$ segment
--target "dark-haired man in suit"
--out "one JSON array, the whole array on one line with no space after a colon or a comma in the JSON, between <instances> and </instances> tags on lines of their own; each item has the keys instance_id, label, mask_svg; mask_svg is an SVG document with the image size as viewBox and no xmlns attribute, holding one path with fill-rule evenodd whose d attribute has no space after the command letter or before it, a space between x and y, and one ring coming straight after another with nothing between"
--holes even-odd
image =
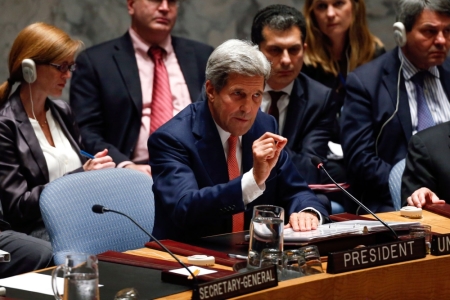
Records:
<instances>
[{"instance_id":1,"label":"dark-haired man in suit","mask_svg":"<svg viewBox=\"0 0 450 300\"><path fill-rule=\"evenodd\" d=\"M413 136L410 140L408 147L408 152L405 169L402 177L401 196L402 202L412 206L421 207L427 204L437 204L450 203L450 121L422 131Z\"/></svg>"},{"instance_id":2,"label":"dark-haired man in suit","mask_svg":"<svg viewBox=\"0 0 450 300\"><path fill-rule=\"evenodd\" d=\"M131 17L131 28L121 37L90 48L80 54L76 60L78 71L74 73L71 83L70 100L87 151L97 153L99 149L107 149L117 166L135 169L151 175L151 171L148 162L147 138L158 127L199 97L205 78L204 73L207 60L213 48L207 45L182 38L175 37L170 34L176 20L179 0L127 0L128 11Z\"/></svg>"},{"instance_id":3,"label":"dark-haired man in suit","mask_svg":"<svg viewBox=\"0 0 450 300\"><path fill-rule=\"evenodd\" d=\"M298 170L308 184L313 184L321 183L321 173L311 162L311 157L316 156L325 161L328 148L327 144L330 139L335 112L330 89L303 74L299 76L303 63L303 55L305 47L306 25L303 15L295 8L278 4L269 6L259 11L254 18L251 31L252 40L272 64L272 73L265 86L261 108L265 112L274 116L278 122L279 131L282 136L286 137L288 141L286 149Z\"/></svg>"},{"instance_id":4,"label":"dark-haired man in suit","mask_svg":"<svg viewBox=\"0 0 450 300\"><path fill-rule=\"evenodd\" d=\"M349 181L356 196L372 211L381 212L394 210L393 203L390 195L388 181L390 171L395 164L406 157L408 142L413 134L426 128L450 120L450 61L447 57L450 47L450 0L399 0L397 18L403 25L406 31L402 34L405 43L370 62L356 69L347 76L347 92L342 115L342 143Z\"/></svg>"}]
</instances>

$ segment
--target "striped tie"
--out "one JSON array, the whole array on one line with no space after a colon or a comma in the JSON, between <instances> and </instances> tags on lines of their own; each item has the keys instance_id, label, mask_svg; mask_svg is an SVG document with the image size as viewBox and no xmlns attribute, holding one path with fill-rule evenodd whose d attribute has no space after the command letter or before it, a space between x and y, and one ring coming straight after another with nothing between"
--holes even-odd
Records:
<instances>
[{"instance_id":1,"label":"striped tie","mask_svg":"<svg viewBox=\"0 0 450 300\"><path fill-rule=\"evenodd\" d=\"M418 122L417 125L417 131L420 131L435 125L432 115L428 106L424 92L424 82L425 78L429 73L426 71L420 71L414 75L411 79L414 84L416 89L417 113Z\"/></svg>"},{"instance_id":2,"label":"striped tie","mask_svg":"<svg viewBox=\"0 0 450 300\"><path fill-rule=\"evenodd\" d=\"M236 148L238 137L231 135L228 140L228 148L227 163L228 167L229 179L230 180L234 179L240 176L240 172L236 156ZM243 212L232 215L232 232L238 232L244 230L244 213Z\"/></svg>"},{"instance_id":3,"label":"striped tie","mask_svg":"<svg viewBox=\"0 0 450 300\"><path fill-rule=\"evenodd\" d=\"M154 46L149 49L148 54L152 59L154 63L154 73L153 86L152 101L150 106L151 110L150 119L150 134L173 117L173 109L172 96L170 88L168 73L163 60L163 55L165 51L161 48L157 46Z\"/></svg>"}]
</instances>

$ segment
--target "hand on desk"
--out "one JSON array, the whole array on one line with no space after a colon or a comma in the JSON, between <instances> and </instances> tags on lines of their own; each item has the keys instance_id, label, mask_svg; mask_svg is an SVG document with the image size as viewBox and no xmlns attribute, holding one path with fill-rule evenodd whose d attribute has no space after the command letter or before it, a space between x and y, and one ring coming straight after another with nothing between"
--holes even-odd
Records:
<instances>
[{"instance_id":1,"label":"hand on desk","mask_svg":"<svg viewBox=\"0 0 450 300\"><path fill-rule=\"evenodd\" d=\"M284 229L285 228L291 228L291 226L294 231L308 231L312 230L317 229L319 222L318 218L316 214L311 212L301 212L297 213L292 213L289 220L289 224L285 225Z\"/></svg>"},{"instance_id":2,"label":"hand on desk","mask_svg":"<svg viewBox=\"0 0 450 300\"><path fill-rule=\"evenodd\" d=\"M409 206L414 206L420 208L426 204L444 204L447 202L444 200L440 200L438 196L429 189L424 187L415 191L411 196L407 198L407 202Z\"/></svg>"}]
</instances>

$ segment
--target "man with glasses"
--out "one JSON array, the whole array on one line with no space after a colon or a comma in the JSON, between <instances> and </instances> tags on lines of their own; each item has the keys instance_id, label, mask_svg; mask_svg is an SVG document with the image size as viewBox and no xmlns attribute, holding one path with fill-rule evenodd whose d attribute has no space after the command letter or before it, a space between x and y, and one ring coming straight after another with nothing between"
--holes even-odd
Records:
<instances>
[{"instance_id":1,"label":"man with glasses","mask_svg":"<svg viewBox=\"0 0 450 300\"><path fill-rule=\"evenodd\" d=\"M127 0L127 6L131 19L131 28L122 37L90 48L80 54L76 61L77 69L71 81L70 102L76 116L87 152L95 153L100 149L108 149L110 155L119 167L131 168L152 175L148 161L147 140L150 134L189 104L197 100L205 80L205 69L207 60L213 48L204 44L170 35L177 17L179 1L173 0Z\"/></svg>"}]
</instances>

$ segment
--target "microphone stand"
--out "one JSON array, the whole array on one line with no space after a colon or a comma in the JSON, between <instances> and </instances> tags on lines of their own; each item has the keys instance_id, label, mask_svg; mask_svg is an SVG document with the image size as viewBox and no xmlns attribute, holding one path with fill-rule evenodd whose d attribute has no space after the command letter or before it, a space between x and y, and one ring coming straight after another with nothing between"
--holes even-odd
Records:
<instances>
[{"instance_id":1,"label":"microphone stand","mask_svg":"<svg viewBox=\"0 0 450 300\"><path fill-rule=\"evenodd\" d=\"M100 205L94 205L92 208L93 212L96 213L112 212L123 216L127 218L131 221L140 229L147 235L152 239L164 250L168 253L183 267L187 270L192 277L193 278L194 290L197 289L198 283L196 275L194 275L192 271L180 260L167 248L157 239L151 234L147 231L139 224L132 218L126 214L116 210L110 209Z\"/></svg>"},{"instance_id":2,"label":"microphone stand","mask_svg":"<svg viewBox=\"0 0 450 300\"><path fill-rule=\"evenodd\" d=\"M347 191L338 184L329 174L324 167L322 162L319 161L318 165L317 163L317 168L323 170L333 183L347 195L351 199L369 213L386 227L388 228L396 239L398 239L398 236L394 230L387 224L383 221L374 213L363 204ZM314 160L313 164L316 165Z\"/></svg>"}]
</instances>

